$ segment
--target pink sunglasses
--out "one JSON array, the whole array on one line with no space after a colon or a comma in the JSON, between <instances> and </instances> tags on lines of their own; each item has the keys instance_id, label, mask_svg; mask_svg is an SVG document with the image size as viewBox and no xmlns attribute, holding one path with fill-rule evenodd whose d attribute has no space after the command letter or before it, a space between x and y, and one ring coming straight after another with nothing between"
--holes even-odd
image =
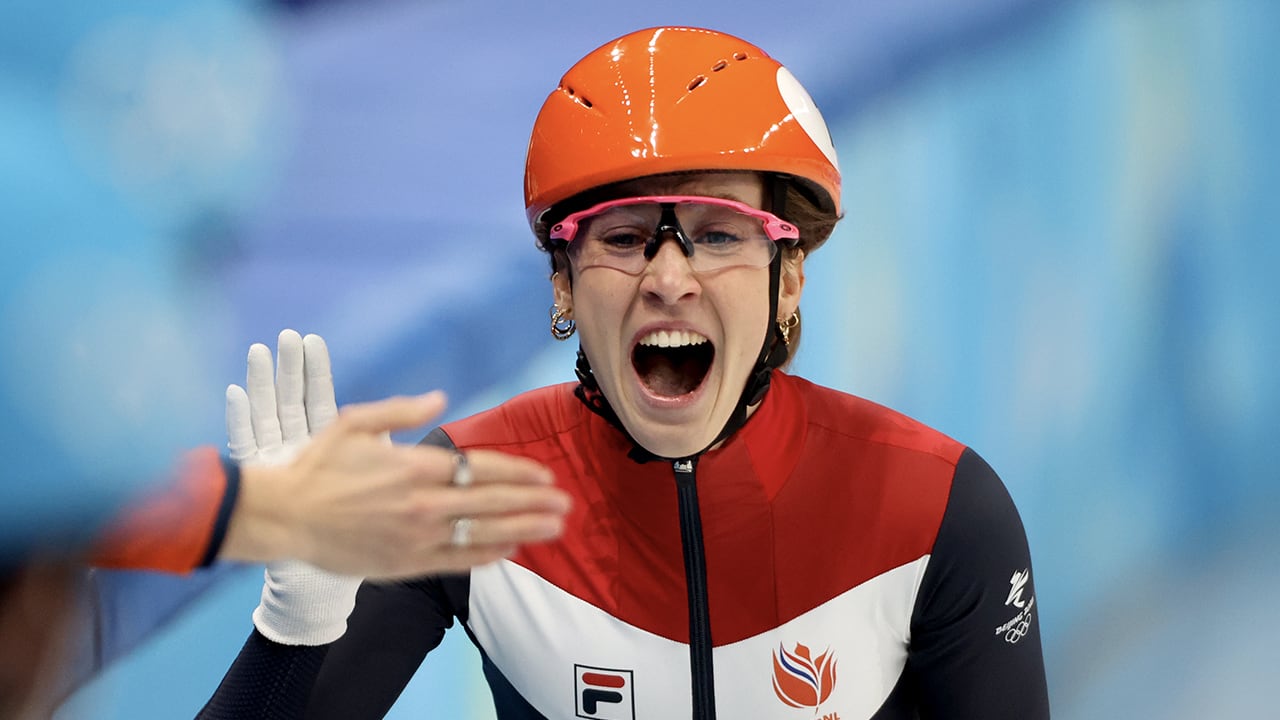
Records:
<instances>
[{"instance_id":1,"label":"pink sunglasses","mask_svg":"<svg viewBox=\"0 0 1280 720\"><path fill-rule=\"evenodd\" d=\"M570 214L551 228L549 238L570 243L575 238L580 225L584 221L615 208L640 204L655 204L673 206L681 204L698 204L725 207L760 221L767 237L772 241L799 239L799 233L795 226L768 212L737 201L714 197L683 195L630 197L603 202L581 211Z\"/></svg>"}]
</instances>

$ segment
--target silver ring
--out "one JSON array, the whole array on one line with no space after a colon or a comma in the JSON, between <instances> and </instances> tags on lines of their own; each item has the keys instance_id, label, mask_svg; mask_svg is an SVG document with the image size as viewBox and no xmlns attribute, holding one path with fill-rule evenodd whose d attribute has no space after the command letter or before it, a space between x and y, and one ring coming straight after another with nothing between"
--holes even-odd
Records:
<instances>
[{"instance_id":1,"label":"silver ring","mask_svg":"<svg viewBox=\"0 0 1280 720\"><path fill-rule=\"evenodd\" d=\"M467 456L463 453L459 451L454 453L453 457L454 467L451 484L456 487L467 487L473 482L473 474Z\"/></svg>"},{"instance_id":2,"label":"silver ring","mask_svg":"<svg viewBox=\"0 0 1280 720\"><path fill-rule=\"evenodd\" d=\"M462 548L471 545L471 531L474 523L474 519L469 517L461 517L452 520L451 544L456 547Z\"/></svg>"}]
</instances>

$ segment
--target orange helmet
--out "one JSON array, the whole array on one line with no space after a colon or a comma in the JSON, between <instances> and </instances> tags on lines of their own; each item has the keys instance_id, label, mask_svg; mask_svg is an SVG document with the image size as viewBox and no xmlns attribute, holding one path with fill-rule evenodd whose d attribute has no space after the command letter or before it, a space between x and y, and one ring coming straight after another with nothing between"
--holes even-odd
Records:
<instances>
[{"instance_id":1,"label":"orange helmet","mask_svg":"<svg viewBox=\"0 0 1280 720\"><path fill-rule=\"evenodd\" d=\"M587 190L620 181L669 172L705 170L749 170L786 175L803 182L817 199L820 209L840 215L840 173L827 126L806 91L784 67L759 48L733 36L709 30L684 27L661 27L634 32L601 46L572 67L544 103L534 125L528 151L524 184L527 218L535 225L552 206Z\"/></svg>"}]
</instances>

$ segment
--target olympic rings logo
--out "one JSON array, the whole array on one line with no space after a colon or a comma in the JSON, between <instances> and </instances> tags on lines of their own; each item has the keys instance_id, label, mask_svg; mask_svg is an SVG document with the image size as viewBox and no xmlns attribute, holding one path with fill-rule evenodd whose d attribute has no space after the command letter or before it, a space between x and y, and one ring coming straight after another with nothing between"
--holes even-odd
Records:
<instances>
[{"instance_id":1,"label":"olympic rings logo","mask_svg":"<svg viewBox=\"0 0 1280 720\"><path fill-rule=\"evenodd\" d=\"M1031 617L1031 613L1029 609L1020 623L1008 630L1004 636L1005 640L1011 644L1015 644L1025 636L1029 629Z\"/></svg>"}]
</instances>

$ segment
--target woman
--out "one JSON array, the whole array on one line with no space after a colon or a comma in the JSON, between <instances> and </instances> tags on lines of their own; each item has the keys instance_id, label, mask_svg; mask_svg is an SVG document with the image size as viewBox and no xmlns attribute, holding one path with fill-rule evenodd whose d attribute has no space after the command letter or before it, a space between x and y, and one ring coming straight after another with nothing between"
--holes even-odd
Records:
<instances>
[{"instance_id":1,"label":"woman","mask_svg":"<svg viewBox=\"0 0 1280 720\"><path fill-rule=\"evenodd\" d=\"M561 538L464 575L362 587L344 635L331 645L287 646L255 633L205 712L212 718L229 708L312 717L380 717L456 616L479 648L500 718L788 718L804 708L828 718L1035 718L1049 715L1029 556L1021 523L1004 487L986 464L965 446L892 411L782 373L798 342L805 261L825 241L840 213L839 173L825 124L799 83L763 51L734 37L693 28L656 28L623 36L580 60L547 99L533 129L525 177L527 213L553 270L552 334L579 337L578 383L543 388L436 431L427 441L464 451L500 449L547 464L575 501ZM453 540L464 544L485 535L484 522L461 518ZM305 625L314 603L283 614Z\"/></svg>"}]
</instances>

